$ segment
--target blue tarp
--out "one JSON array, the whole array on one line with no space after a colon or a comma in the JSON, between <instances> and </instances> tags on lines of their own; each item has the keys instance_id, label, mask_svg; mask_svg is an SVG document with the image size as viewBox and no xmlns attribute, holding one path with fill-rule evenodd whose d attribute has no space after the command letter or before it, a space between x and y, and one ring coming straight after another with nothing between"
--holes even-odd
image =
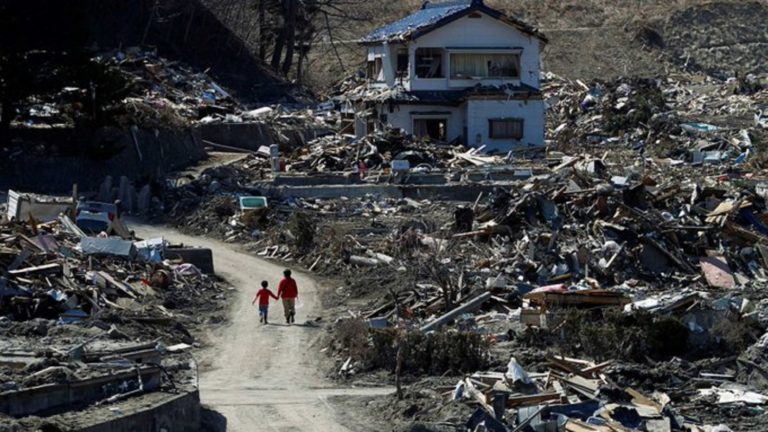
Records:
<instances>
[{"instance_id":1,"label":"blue tarp","mask_svg":"<svg viewBox=\"0 0 768 432\"><path fill-rule=\"evenodd\" d=\"M136 256L136 249L132 241L122 239L115 237L106 238L94 237L86 237L81 240L80 246L83 252L87 255L105 255L125 257L131 259Z\"/></svg>"}]
</instances>

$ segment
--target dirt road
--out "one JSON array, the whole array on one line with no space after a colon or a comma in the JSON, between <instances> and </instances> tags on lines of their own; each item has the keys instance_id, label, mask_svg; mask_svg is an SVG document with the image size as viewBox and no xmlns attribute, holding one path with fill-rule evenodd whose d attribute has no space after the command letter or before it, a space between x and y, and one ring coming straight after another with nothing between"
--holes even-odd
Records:
<instances>
[{"instance_id":1,"label":"dirt road","mask_svg":"<svg viewBox=\"0 0 768 432\"><path fill-rule=\"evenodd\" d=\"M225 417L228 432L249 431L359 431L374 430L362 417L350 418L348 410L340 419L329 400L334 396L375 395L391 393L392 389L340 388L324 379L318 359L320 355L317 345L324 331L319 327L284 324L281 305L276 302L270 305L270 324L266 326L259 325L257 309L250 304L260 280L267 279L274 288L281 276L283 268L274 264L237 251L230 245L210 239L186 236L165 227L139 225L134 222L130 225L141 238L164 236L171 242L211 248L214 253L214 263L217 274L226 279L236 288L237 294L232 296L234 302L229 325L210 335L212 347L202 356L206 365L200 375L201 401ZM303 305L297 312L296 323L300 324L322 315L316 284L309 276L294 272L298 283L300 301Z\"/></svg>"}]
</instances>

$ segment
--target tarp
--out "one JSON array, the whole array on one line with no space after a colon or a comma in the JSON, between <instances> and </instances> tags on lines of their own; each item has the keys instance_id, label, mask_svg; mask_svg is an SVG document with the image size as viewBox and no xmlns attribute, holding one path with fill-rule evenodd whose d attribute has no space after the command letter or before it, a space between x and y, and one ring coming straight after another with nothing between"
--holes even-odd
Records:
<instances>
[{"instance_id":1,"label":"tarp","mask_svg":"<svg viewBox=\"0 0 768 432\"><path fill-rule=\"evenodd\" d=\"M136 256L136 249L133 242L114 237L106 238L90 237L82 238L80 246L84 254L92 255L107 255L118 256L131 259Z\"/></svg>"}]
</instances>

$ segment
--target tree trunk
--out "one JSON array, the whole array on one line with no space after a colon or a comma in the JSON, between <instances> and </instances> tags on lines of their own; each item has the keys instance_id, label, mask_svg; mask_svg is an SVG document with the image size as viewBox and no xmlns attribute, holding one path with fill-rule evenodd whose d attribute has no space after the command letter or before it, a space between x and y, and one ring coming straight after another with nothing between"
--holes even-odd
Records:
<instances>
[{"instance_id":1,"label":"tree trunk","mask_svg":"<svg viewBox=\"0 0 768 432\"><path fill-rule=\"evenodd\" d=\"M183 39L183 44L185 48L187 45L192 28L192 25L194 21L196 8L192 7L190 11Z\"/></svg>"},{"instance_id":2,"label":"tree trunk","mask_svg":"<svg viewBox=\"0 0 768 432\"><path fill-rule=\"evenodd\" d=\"M270 64L273 70L278 71L280 64L280 60L282 56L282 53L285 42L285 31L281 30L275 42L272 55L271 62Z\"/></svg>"},{"instance_id":3,"label":"tree trunk","mask_svg":"<svg viewBox=\"0 0 768 432\"><path fill-rule=\"evenodd\" d=\"M402 340L403 336L402 335L398 335L397 349L396 358L395 381L396 385L396 389L398 400L403 400L404 397L401 380L403 360L402 346L403 342Z\"/></svg>"},{"instance_id":4,"label":"tree trunk","mask_svg":"<svg viewBox=\"0 0 768 432\"><path fill-rule=\"evenodd\" d=\"M285 13L284 25L286 41L286 53L282 68L282 75L287 76L290 71L293 61L296 36L296 17L298 5L298 0L284 0L286 4Z\"/></svg>"},{"instance_id":5,"label":"tree trunk","mask_svg":"<svg viewBox=\"0 0 768 432\"><path fill-rule=\"evenodd\" d=\"M10 126L12 120L14 116L14 110L13 105L7 96L0 100L0 146L9 146L11 141Z\"/></svg>"},{"instance_id":6,"label":"tree trunk","mask_svg":"<svg viewBox=\"0 0 768 432\"><path fill-rule=\"evenodd\" d=\"M303 41L301 46L297 65L296 76L297 83L301 84L303 82L303 78L304 70L303 72L304 63L307 57L308 52L310 48L308 44L305 48Z\"/></svg>"},{"instance_id":7,"label":"tree trunk","mask_svg":"<svg viewBox=\"0 0 768 432\"><path fill-rule=\"evenodd\" d=\"M268 41L267 21L266 14L267 16L266 5L267 0L258 0L258 20L259 42L259 49L258 53L259 57L262 61L266 60Z\"/></svg>"}]
</instances>

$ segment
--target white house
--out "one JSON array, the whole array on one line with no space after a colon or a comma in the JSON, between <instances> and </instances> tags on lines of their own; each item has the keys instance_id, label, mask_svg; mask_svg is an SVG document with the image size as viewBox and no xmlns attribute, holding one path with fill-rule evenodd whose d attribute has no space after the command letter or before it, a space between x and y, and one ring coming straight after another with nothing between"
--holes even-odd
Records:
<instances>
[{"instance_id":1,"label":"white house","mask_svg":"<svg viewBox=\"0 0 768 432\"><path fill-rule=\"evenodd\" d=\"M444 141L459 141L473 147L485 146L486 151L505 152L518 147L544 145L544 105L540 90L540 52L547 39L533 28L483 4L482 0L426 1L421 9L402 19L373 31L359 40L367 49L368 71L366 88L352 99L356 113L355 132L358 137L385 127L399 128L417 136L427 136Z\"/></svg>"}]
</instances>

